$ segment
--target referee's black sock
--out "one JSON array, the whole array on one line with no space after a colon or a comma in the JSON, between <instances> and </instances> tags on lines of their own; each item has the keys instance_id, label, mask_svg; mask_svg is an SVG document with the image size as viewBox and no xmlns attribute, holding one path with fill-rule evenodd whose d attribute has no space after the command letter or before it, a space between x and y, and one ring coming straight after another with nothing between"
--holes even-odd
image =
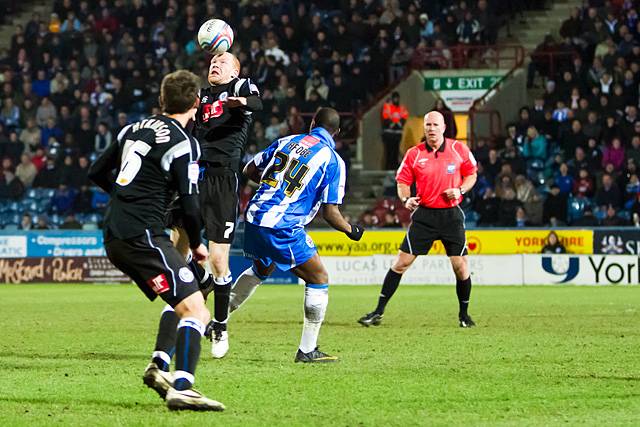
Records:
<instances>
[{"instance_id":1,"label":"referee's black sock","mask_svg":"<svg viewBox=\"0 0 640 427\"><path fill-rule=\"evenodd\" d=\"M471 289L472 285L470 276L466 280L456 280L456 291L459 302L459 315L467 315L467 312L469 304Z\"/></svg>"},{"instance_id":2,"label":"referee's black sock","mask_svg":"<svg viewBox=\"0 0 640 427\"><path fill-rule=\"evenodd\" d=\"M232 280L232 276L230 274L225 277L214 277L214 320L218 325L216 326L222 330L226 330L226 326L229 309L229 304Z\"/></svg>"},{"instance_id":3,"label":"referee's black sock","mask_svg":"<svg viewBox=\"0 0 640 427\"><path fill-rule=\"evenodd\" d=\"M183 390L191 388L195 380L195 371L197 363L199 359L201 348L201 340L204 333L205 325L199 320L192 317L188 317L180 320L178 325L176 345L176 360L174 376L174 388L177 390Z\"/></svg>"},{"instance_id":4,"label":"referee's black sock","mask_svg":"<svg viewBox=\"0 0 640 427\"><path fill-rule=\"evenodd\" d=\"M152 362L156 363L159 369L165 371L169 371L169 367L171 359L175 351L177 328L179 319L174 310L168 304L164 309L161 315L155 347L152 356Z\"/></svg>"},{"instance_id":5,"label":"referee's black sock","mask_svg":"<svg viewBox=\"0 0 640 427\"><path fill-rule=\"evenodd\" d=\"M386 306L389 301L399 286L402 275L403 274L397 273L390 268L385 277L382 288L381 292L375 312L379 314L383 314Z\"/></svg>"}]
</instances>

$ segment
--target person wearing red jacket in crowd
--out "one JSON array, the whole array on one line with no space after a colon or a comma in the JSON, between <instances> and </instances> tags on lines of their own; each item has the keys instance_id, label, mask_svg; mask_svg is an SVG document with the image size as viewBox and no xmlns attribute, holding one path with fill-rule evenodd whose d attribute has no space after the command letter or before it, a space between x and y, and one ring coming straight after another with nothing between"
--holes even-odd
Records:
<instances>
[{"instance_id":1,"label":"person wearing red jacket in crowd","mask_svg":"<svg viewBox=\"0 0 640 427\"><path fill-rule=\"evenodd\" d=\"M424 116L424 138L422 143L408 150L397 173L397 187L398 195L406 208L412 211L412 220L398 254L385 278L376 309L357 320L364 326L377 325L381 322L385 307L398 287L403 273L409 268L419 255L426 255L435 240L441 240L452 265L456 278L456 290L459 302L459 325L466 328L476 325L467 312L471 290L471 281L468 263L464 213L459 206L463 195L472 189L477 179L477 163L469 148L457 140L444 138L445 127L444 118L440 112L432 111ZM411 196L411 187L415 183L417 195Z\"/></svg>"},{"instance_id":2,"label":"person wearing red jacket in crowd","mask_svg":"<svg viewBox=\"0 0 640 427\"><path fill-rule=\"evenodd\" d=\"M390 100L383 105L382 112L382 138L384 146L384 166L386 170L395 170L398 166L399 149L402 136L403 129L408 116L408 112L405 106L400 104L400 97L398 92L393 92Z\"/></svg>"}]
</instances>

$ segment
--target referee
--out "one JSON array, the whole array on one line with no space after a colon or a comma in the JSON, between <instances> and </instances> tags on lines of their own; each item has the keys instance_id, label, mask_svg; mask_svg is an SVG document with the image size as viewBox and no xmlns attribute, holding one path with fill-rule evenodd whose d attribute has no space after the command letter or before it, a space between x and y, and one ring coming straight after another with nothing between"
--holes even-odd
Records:
<instances>
[{"instance_id":1,"label":"referee","mask_svg":"<svg viewBox=\"0 0 640 427\"><path fill-rule=\"evenodd\" d=\"M456 278L456 290L459 303L459 325L464 328L476 326L467 312L471 290L471 280L468 264L464 214L459 205L463 195L473 187L476 181L476 161L466 145L458 141L444 137L445 126L443 114L433 111L424 116L424 130L425 136L422 143L408 150L397 173L397 191L406 208L412 212L412 220L393 265L386 275L376 309L357 320L364 326L377 325L381 323L386 306L398 287L403 274L412 264L418 255L426 255L435 240L441 240L452 265ZM411 187L415 183L417 191L416 197L411 197Z\"/></svg>"}]
</instances>

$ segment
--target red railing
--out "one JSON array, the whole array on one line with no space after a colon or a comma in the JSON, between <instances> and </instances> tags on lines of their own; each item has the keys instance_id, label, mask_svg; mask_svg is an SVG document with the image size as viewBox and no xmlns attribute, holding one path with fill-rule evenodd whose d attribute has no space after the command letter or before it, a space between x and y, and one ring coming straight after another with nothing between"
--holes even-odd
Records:
<instances>
[{"instance_id":1,"label":"red railing","mask_svg":"<svg viewBox=\"0 0 640 427\"><path fill-rule=\"evenodd\" d=\"M502 128L502 118L498 110L492 109L483 109L490 96L500 89L502 84L510 79L510 77L523 65L524 59L520 61L515 61L508 73L505 75L490 88L485 93L481 98L477 99L469 110L469 120L468 143L470 147L474 146L477 139L482 138L491 140L495 140L497 136L501 134ZM478 135L476 131L478 119L483 116L488 116L488 123L486 127L488 130L488 134ZM524 54L524 49L521 45L519 50Z\"/></svg>"},{"instance_id":2,"label":"red railing","mask_svg":"<svg viewBox=\"0 0 640 427\"><path fill-rule=\"evenodd\" d=\"M536 71L541 75L550 78L554 78L558 70L562 68L563 65L570 65L573 59L576 55L576 52L572 51L561 51L552 50L548 51L535 51L530 54L533 69L529 72Z\"/></svg>"},{"instance_id":3,"label":"red railing","mask_svg":"<svg viewBox=\"0 0 640 427\"><path fill-rule=\"evenodd\" d=\"M472 68L489 68L520 67L524 63L525 55L525 50L523 46L517 45L483 45L479 46L467 45L458 45L444 48L429 47L416 49L411 61L411 68L420 70L425 69L449 69Z\"/></svg>"}]
</instances>

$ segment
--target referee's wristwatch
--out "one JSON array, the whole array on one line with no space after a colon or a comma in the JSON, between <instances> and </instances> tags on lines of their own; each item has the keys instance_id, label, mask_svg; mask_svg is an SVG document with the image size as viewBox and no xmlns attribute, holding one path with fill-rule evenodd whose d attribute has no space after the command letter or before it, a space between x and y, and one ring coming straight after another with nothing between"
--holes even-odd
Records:
<instances>
[{"instance_id":1,"label":"referee's wristwatch","mask_svg":"<svg viewBox=\"0 0 640 427\"><path fill-rule=\"evenodd\" d=\"M461 195L464 195L466 193L462 186L460 186L459 189Z\"/></svg>"},{"instance_id":2,"label":"referee's wristwatch","mask_svg":"<svg viewBox=\"0 0 640 427\"><path fill-rule=\"evenodd\" d=\"M409 199L411 197L403 197L405 198L401 198L401 203L402 201L403 205L406 205L406 203Z\"/></svg>"}]
</instances>

